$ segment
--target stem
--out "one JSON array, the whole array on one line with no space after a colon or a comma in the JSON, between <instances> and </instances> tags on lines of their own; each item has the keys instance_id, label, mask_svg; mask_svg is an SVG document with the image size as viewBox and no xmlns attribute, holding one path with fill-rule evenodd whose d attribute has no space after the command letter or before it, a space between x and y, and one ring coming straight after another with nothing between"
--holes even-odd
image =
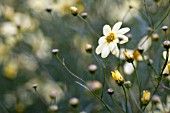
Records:
<instances>
[{"instance_id":1,"label":"stem","mask_svg":"<svg viewBox=\"0 0 170 113\"><path fill-rule=\"evenodd\" d=\"M127 97L124 85L122 85L123 91L124 91L125 99L126 109L126 113L128 113L128 108L127 101Z\"/></svg>"},{"instance_id":2,"label":"stem","mask_svg":"<svg viewBox=\"0 0 170 113\"><path fill-rule=\"evenodd\" d=\"M104 77L102 85L102 89L101 100L103 98L104 94L104 90L106 79L106 67L104 65L103 69L103 73Z\"/></svg>"},{"instance_id":3,"label":"stem","mask_svg":"<svg viewBox=\"0 0 170 113\"><path fill-rule=\"evenodd\" d=\"M65 64L64 61L61 60L57 54L56 56L57 60L61 63L64 68L74 77L81 81L84 85L86 85L87 88L89 92L95 96L96 98L100 100L108 111L110 113L111 113L111 111L107 104L102 100L104 99L102 99L98 96L92 91L90 89L87 85L85 81L76 75L70 70L69 69Z\"/></svg>"},{"instance_id":4,"label":"stem","mask_svg":"<svg viewBox=\"0 0 170 113\"><path fill-rule=\"evenodd\" d=\"M166 49L167 55L166 54L166 59L161 72L159 76L160 76L160 80L159 80L157 85L150 99L146 105L143 109L143 112L145 110L147 106L150 102L152 98L158 89L159 86L162 80L162 78L163 72L168 62L169 54L169 49Z\"/></svg>"},{"instance_id":5,"label":"stem","mask_svg":"<svg viewBox=\"0 0 170 113\"><path fill-rule=\"evenodd\" d=\"M112 95L110 95L110 97L112 101L112 103L114 103L118 108L119 109L123 112L125 113L125 111L121 108L123 107L119 107L121 106L117 104L113 99Z\"/></svg>"},{"instance_id":6,"label":"stem","mask_svg":"<svg viewBox=\"0 0 170 113\"><path fill-rule=\"evenodd\" d=\"M129 89L129 91L137 107L141 113L143 113L143 112L137 102L135 98L131 89Z\"/></svg>"},{"instance_id":7,"label":"stem","mask_svg":"<svg viewBox=\"0 0 170 113\"><path fill-rule=\"evenodd\" d=\"M37 90L38 89L34 89L36 93L39 98L44 104L47 108L48 107L48 103L43 99Z\"/></svg>"},{"instance_id":8,"label":"stem","mask_svg":"<svg viewBox=\"0 0 170 113\"><path fill-rule=\"evenodd\" d=\"M139 95L140 107L142 107L141 100L141 86L137 72L136 68L133 62L132 63L133 67L135 71L135 74L137 79L138 85Z\"/></svg>"}]
</instances>

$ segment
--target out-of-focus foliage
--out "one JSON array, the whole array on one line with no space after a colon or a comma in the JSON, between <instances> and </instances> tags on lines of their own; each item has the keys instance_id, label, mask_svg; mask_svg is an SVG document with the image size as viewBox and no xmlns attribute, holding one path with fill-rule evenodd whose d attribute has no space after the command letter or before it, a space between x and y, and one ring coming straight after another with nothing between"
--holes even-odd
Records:
<instances>
[{"instance_id":1,"label":"out-of-focus foliage","mask_svg":"<svg viewBox=\"0 0 170 113\"><path fill-rule=\"evenodd\" d=\"M84 80L86 81L89 87L93 91L100 97L103 78L102 64L100 62L101 59L107 67L107 80L110 85L104 88L104 100L107 100L107 104L119 112L116 106L113 105L111 100L107 94L107 89L111 86L114 90L114 99L119 105L124 106L123 92L115 83L111 77L111 71L115 69L118 62L117 58L111 55L105 60L97 56L97 62L93 54L86 53L85 48L87 43L92 45L93 52L97 45L98 35L102 37L102 29L105 24L113 26L118 21L123 21L123 26L127 26L131 29L128 35L133 37L126 45L127 49L132 49L136 48L140 40L148 34L148 28L156 27L155 34L159 35L159 39L156 41L152 38L152 45L146 53L150 59L153 59L153 65L158 73L161 71L162 64L164 61L162 54L163 50L161 45L165 38L164 32L160 29L162 25L166 25L170 27L170 15L167 16L159 26L159 24L166 15L170 7L169 0L146 0L148 13L145 9L143 0L0 0L0 75L0 113L46 113L50 111L50 109L56 109L55 106L50 107L51 103L57 105L58 113L76 113L68 101L75 96L78 100L78 112L83 111L89 113L103 113L107 112L103 104L99 101L85 89L81 85L76 83L77 79L73 78L52 55L51 51L54 47L59 49L59 56L64 59L65 64L75 73ZM155 82L151 77L153 74L145 62L139 62L137 68L142 85L142 89L147 90L152 90L154 86L151 82ZM162 103L157 105L158 110L156 112L163 113L165 109L169 112L170 107L169 103L170 99L169 94L170 92L164 89L159 89L158 95ZM88 14L85 21L81 18L71 15L69 10L72 5L78 8L80 14L84 12ZM94 64L98 66L97 71L93 73L89 72L88 67L90 64ZM122 65L121 70L125 79L132 80L132 75L134 74L128 76L123 70ZM132 86L132 91L137 91L136 83ZM34 84L38 84L37 89L37 93L32 86ZM151 107L150 104L147 108L147 112L151 112ZM50 99L56 96L56 101L54 102ZM131 112L137 112L132 106ZM170 31L168 28L167 35L169 37ZM165 82L169 87L169 81ZM135 97L139 95L134 92ZM121 47L125 47L125 45L121 45ZM123 60L122 64L126 64Z\"/></svg>"}]
</instances>

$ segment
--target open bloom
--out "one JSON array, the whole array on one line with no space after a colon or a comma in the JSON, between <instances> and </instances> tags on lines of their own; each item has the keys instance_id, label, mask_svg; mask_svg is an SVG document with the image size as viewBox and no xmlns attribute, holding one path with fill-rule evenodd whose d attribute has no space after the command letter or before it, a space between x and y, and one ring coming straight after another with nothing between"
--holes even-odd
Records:
<instances>
[{"instance_id":1,"label":"open bloom","mask_svg":"<svg viewBox=\"0 0 170 113\"><path fill-rule=\"evenodd\" d=\"M124 80L124 79L121 74L120 74L118 70L113 71L115 72L111 72L112 74L113 79L115 80L117 84L121 86L123 84Z\"/></svg>"},{"instance_id":2,"label":"open bloom","mask_svg":"<svg viewBox=\"0 0 170 113\"><path fill-rule=\"evenodd\" d=\"M143 92L143 97L141 99L143 105L144 103L144 105L148 103L149 102L151 93L149 91L145 90Z\"/></svg>"},{"instance_id":3,"label":"open bloom","mask_svg":"<svg viewBox=\"0 0 170 113\"><path fill-rule=\"evenodd\" d=\"M98 44L99 44L97 48L96 49L96 53L99 54L101 53L101 57L104 58L106 58L109 54L110 52L115 55L119 54L119 50L117 46L117 43L122 44L126 43L127 41L128 43L128 37L123 34L127 33L130 29L126 27L127 28L121 28L120 30L120 28L122 24L122 22L118 22L113 26L112 30L111 27L109 25L105 25L103 28L103 35L105 36L100 37L99 41L98 39Z\"/></svg>"}]
</instances>

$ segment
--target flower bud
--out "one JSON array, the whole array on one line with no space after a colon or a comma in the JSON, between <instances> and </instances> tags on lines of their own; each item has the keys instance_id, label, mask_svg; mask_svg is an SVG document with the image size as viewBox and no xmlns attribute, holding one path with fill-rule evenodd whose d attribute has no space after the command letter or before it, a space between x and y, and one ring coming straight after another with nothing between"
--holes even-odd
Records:
<instances>
[{"instance_id":1,"label":"flower bud","mask_svg":"<svg viewBox=\"0 0 170 113\"><path fill-rule=\"evenodd\" d=\"M114 92L112 88L109 88L108 90L108 94L111 95L113 95Z\"/></svg>"},{"instance_id":2,"label":"flower bud","mask_svg":"<svg viewBox=\"0 0 170 113\"><path fill-rule=\"evenodd\" d=\"M36 90L38 86L38 84L32 84L32 87Z\"/></svg>"},{"instance_id":3,"label":"flower bud","mask_svg":"<svg viewBox=\"0 0 170 113\"><path fill-rule=\"evenodd\" d=\"M153 40L157 41L159 39L159 35L157 33L153 33L152 36L151 36Z\"/></svg>"},{"instance_id":4,"label":"flower bud","mask_svg":"<svg viewBox=\"0 0 170 113\"><path fill-rule=\"evenodd\" d=\"M53 49L52 52L55 56L59 51L59 49Z\"/></svg>"},{"instance_id":5,"label":"flower bud","mask_svg":"<svg viewBox=\"0 0 170 113\"><path fill-rule=\"evenodd\" d=\"M145 90L143 91L143 95L141 99L142 104L145 105L149 102L151 93L149 91Z\"/></svg>"},{"instance_id":6,"label":"flower bud","mask_svg":"<svg viewBox=\"0 0 170 113\"><path fill-rule=\"evenodd\" d=\"M126 88L130 88L132 85L133 84L129 81L125 81L124 84L124 85Z\"/></svg>"},{"instance_id":7,"label":"flower bud","mask_svg":"<svg viewBox=\"0 0 170 113\"><path fill-rule=\"evenodd\" d=\"M129 33L125 35L129 38L127 39L130 40L132 39L132 35L133 34Z\"/></svg>"},{"instance_id":8,"label":"flower bud","mask_svg":"<svg viewBox=\"0 0 170 113\"><path fill-rule=\"evenodd\" d=\"M55 99L57 95L57 91L56 90L52 90L49 95L51 99Z\"/></svg>"},{"instance_id":9,"label":"flower bud","mask_svg":"<svg viewBox=\"0 0 170 113\"><path fill-rule=\"evenodd\" d=\"M154 95L152 99L152 102L155 106L156 104L161 102L160 97L158 95Z\"/></svg>"},{"instance_id":10,"label":"flower bud","mask_svg":"<svg viewBox=\"0 0 170 113\"><path fill-rule=\"evenodd\" d=\"M88 81L87 84L88 88L92 91L96 93L99 93L102 86L100 82L96 80L92 81Z\"/></svg>"},{"instance_id":11,"label":"flower bud","mask_svg":"<svg viewBox=\"0 0 170 113\"><path fill-rule=\"evenodd\" d=\"M75 98L72 98L69 100L69 104L73 107L77 107L79 103L79 100L78 99L74 97Z\"/></svg>"},{"instance_id":12,"label":"flower bud","mask_svg":"<svg viewBox=\"0 0 170 113\"><path fill-rule=\"evenodd\" d=\"M170 47L170 41L167 40L163 42L163 45L165 49L169 49Z\"/></svg>"},{"instance_id":13,"label":"flower bud","mask_svg":"<svg viewBox=\"0 0 170 113\"><path fill-rule=\"evenodd\" d=\"M162 30L166 32L168 28L168 26L164 26L163 25Z\"/></svg>"},{"instance_id":14,"label":"flower bud","mask_svg":"<svg viewBox=\"0 0 170 113\"><path fill-rule=\"evenodd\" d=\"M70 6L70 11L73 16L77 16L78 14L78 9L76 7L72 6L71 8Z\"/></svg>"},{"instance_id":15,"label":"flower bud","mask_svg":"<svg viewBox=\"0 0 170 113\"><path fill-rule=\"evenodd\" d=\"M116 83L120 86L122 86L123 82L124 84L124 79L121 74L120 74L118 70L113 71L115 72L111 72L112 74L112 76Z\"/></svg>"},{"instance_id":16,"label":"flower bud","mask_svg":"<svg viewBox=\"0 0 170 113\"><path fill-rule=\"evenodd\" d=\"M51 105L49 108L50 112L52 113L56 113L58 110L58 106L56 105Z\"/></svg>"},{"instance_id":17,"label":"flower bud","mask_svg":"<svg viewBox=\"0 0 170 113\"><path fill-rule=\"evenodd\" d=\"M47 6L45 10L49 13L53 12L52 11L52 7L50 5L48 6Z\"/></svg>"},{"instance_id":18,"label":"flower bud","mask_svg":"<svg viewBox=\"0 0 170 113\"><path fill-rule=\"evenodd\" d=\"M140 53L141 54L142 54L144 50L143 46L139 46L138 49L138 50Z\"/></svg>"},{"instance_id":19,"label":"flower bud","mask_svg":"<svg viewBox=\"0 0 170 113\"><path fill-rule=\"evenodd\" d=\"M88 15L87 12L84 12L80 14L83 19L86 19Z\"/></svg>"},{"instance_id":20,"label":"flower bud","mask_svg":"<svg viewBox=\"0 0 170 113\"><path fill-rule=\"evenodd\" d=\"M86 52L88 53L92 53L92 45L90 44L86 44L85 47Z\"/></svg>"},{"instance_id":21,"label":"flower bud","mask_svg":"<svg viewBox=\"0 0 170 113\"><path fill-rule=\"evenodd\" d=\"M123 51L125 58L126 61L130 63L132 63L134 59L132 54L130 54L127 52Z\"/></svg>"},{"instance_id":22,"label":"flower bud","mask_svg":"<svg viewBox=\"0 0 170 113\"><path fill-rule=\"evenodd\" d=\"M154 31L153 30L151 27L150 27L147 28L148 34Z\"/></svg>"},{"instance_id":23,"label":"flower bud","mask_svg":"<svg viewBox=\"0 0 170 113\"><path fill-rule=\"evenodd\" d=\"M96 71L97 70L97 66L94 64L90 64L92 65L89 65L88 69L90 73L94 74Z\"/></svg>"}]
</instances>

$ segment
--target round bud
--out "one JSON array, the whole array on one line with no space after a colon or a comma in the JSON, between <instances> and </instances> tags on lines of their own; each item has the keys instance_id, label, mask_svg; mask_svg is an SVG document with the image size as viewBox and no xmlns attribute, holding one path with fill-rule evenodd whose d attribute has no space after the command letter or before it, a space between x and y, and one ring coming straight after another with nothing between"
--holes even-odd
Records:
<instances>
[{"instance_id":1,"label":"round bud","mask_svg":"<svg viewBox=\"0 0 170 113\"><path fill-rule=\"evenodd\" d=\"M163 25L162 30L166 32L168 28L168 26L164 26Z\"/></svg>"},{"instance_id":2,"label":"round bud","mask_svg":"<svg viewBox=\"0 0 170 113\"><path fill-rule=\"evenodd\" d=\"M130 88L132 85L133 84L129 81L125 81L124 84L124 85L126 88Z\"/></svg>"},{"instance_id":3,"label":"round bud","mask_svg":"<svg viewBox=\"0 0 170 113\"><path fill-rule=\"evenodd\" d=\"M144 50L143 46L139 46L138 49L138 50L140 53L141 54L142 54Z\"/></svg>"},{"instance_id":4,"label":"round bud","mask_svg":"<svg viewBox=\"0 0 170 113\"><path fill-rule=\"evenodd\" d=\"M108 94L111 95L113 95L114 92L112 88L109 88L108 90Z\"/></svg>"},{"instance_id":5,"label":"round bud","mask_svg":"<svg viewBox=\"0 0 170 113\"><path fill-rule=\"evenodd\" d=\"M85 47L86 52L88 53L92 53L92 45L90 44L86 44Z\"/></svg>"},{"instance_id":6,"label":"round bud","mask_svg":"<svg viewBox=\"0 0 170 113\"><path fill-rule=\"evenodd\" d=\"M163 45L165 49L169 49L170 47L170 41L167 40L163 42Z\"/></svg>"},{"instance_id":7,"label":"round bud","mask_svg":"<svg viewBox=\"0 0 170 113\"><path fill-rule=\"evenodd\" d=\"M78 99L74 97L75 98L72 98L69 100L69 104L73 107L77 107L79 103L79 100Z\"/></svg>"},{"instance_id":8,"label":"round bud","mask_svg":"<svg viewBox=\"0 0 170 113\"><path fill-rule=\"evenodd\" d=\"M58 106L56 105L51 105L49 108L50 112L55 113L58 111Z\"/></svg>"},{"instance_id":9,"label":"round bud","mask_svg":"<svg viewBox=\"0 0 170 113\"><path fill-rule=\"evenodd\" d=\"M55 56L59 51L59 49L53 49L52 52Z\"/></svg>"},{"instance_id":10,"label":"round bud","mask_svg":"<svg viewBox=\"0 0 170 113\"><path fill-rule=\"evenodd\" d=\"M80 14L83 19L86 19L88 15L87 12L84 12Z\"/></svg>"},{"instance_id":11,"label":"round bud","mask_svg":"<svg viewBox=\"0 0 170 113\"><path fill-rule=\"evenodd\" d=\"M47 6L45 10L49 13L53 12L52 11L52 7L50 5L48 6Z\"/></svg>"},{"instance_id":12,"label":"round bud","mask_svg":"<svg viewBox=\"0 0 170 113\"><path fill-rule=\"evenodd\" d=\"M152 99L152 103L156 105L156 104L161 102L160 97L158 95L154 95Z\"/></svg>"},{"instance_id":13,"label":"round bud","mask_svg":"<svg viewBox=\"0 0 170 113\"><path fill-rule=\"evenodd\" d=\"M153 29L150 27L147 28L148 34L151 32L153 32Z\"/></svg>"},{"instance_id":14,"label":"round bud","mask_svg":"<svg viewBox=\"0 0 170 113\"><path fill-rule=\"evenodd\" d=\"M70 11L73 16L77 16L78 14L78 9L76 7L72 6L71 8L70 6Z\"/></svg>"},{"instance_id":15,"label":"round bud","mask_svg":"<svg viewBox=\"0 0 170 113\"><path fill-rule=\"evenodd\" d=\"M36 90L38 86L38 84L32 84L32 87Z\"/></svg>"},{"instance_id":16,"label":"round bud","mask_svg":"<svg viewBox=\"0 0 170 113\"><path fill-rule=\"evenodd\" d=\"M157 33L153 33L152 36L151 36L153 40L157 41L159 39L159 35Z\"/></svg>"},{"instance_id":17,"label":"round bud","mask_svg":"<svg viewBox=\"0 0 170 113\"><path fill-rule=\"evenodd\" d=\"M54 91L51 91L49 95L51 99L55 99L57 95L57 91L56 90L52 90Z\"/></svg>"},{"instance_id":18,"label":"round bud","mask_svg":"<svg viewBox=\"0 0 170 113\"><path fill-rule=\"evenodd\" d=\"M92 64L88 66L88 69L90 73L94 74L97 70L97 66L94 64Z\"/></svg>"},{"instance_id":19,"label":"round bud","mask_svg":"<svg viewBox=\"0 0 170 113\"><path fill-rule=\"evenodd\" d=\"M130 33L126 34L126 35L130 41L132 39L132 35L133 34Z\"/></svg>"}]
</instances>

